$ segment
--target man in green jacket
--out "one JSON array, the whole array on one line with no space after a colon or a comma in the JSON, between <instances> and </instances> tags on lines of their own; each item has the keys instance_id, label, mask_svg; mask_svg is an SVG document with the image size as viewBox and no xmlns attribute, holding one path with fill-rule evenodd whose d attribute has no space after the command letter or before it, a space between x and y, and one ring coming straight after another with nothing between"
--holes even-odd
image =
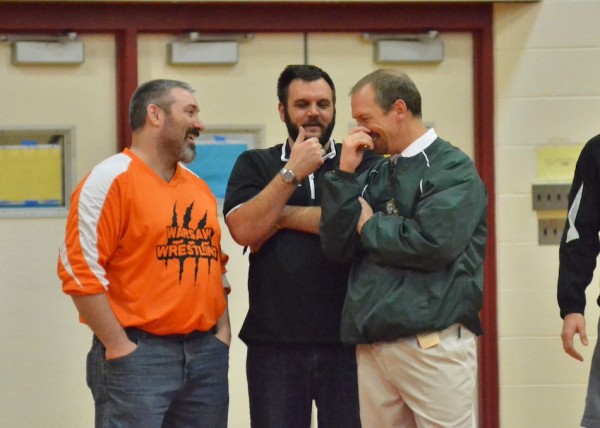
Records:
<instances>
[{"instance_id":1,"label":"man in green jacket","mask_svg":"<svg viewBox=\"0 0 600 428\"><path fill-rule=\"evenodd\" d=\"M352 114L358 125L344 140L339 168L326 174L323 186L322 211L320 230L323 252L337 262L353 262L342 316L341 337L344 342L357 345L357 353L361 422L365 427L475 427L475 392L477 373L476 337L482 333L479 313L482 304L483 268L487 231L486 223L487 197L485 188L471 160L462 151L438 137L434 129L427 129L422 120L420 94L412 80L403 72L382 69L365 76L351 90ZM374 164L369 171L359 175L355 173L366 148L389 156Z\"/></svg>"}]
</instances>

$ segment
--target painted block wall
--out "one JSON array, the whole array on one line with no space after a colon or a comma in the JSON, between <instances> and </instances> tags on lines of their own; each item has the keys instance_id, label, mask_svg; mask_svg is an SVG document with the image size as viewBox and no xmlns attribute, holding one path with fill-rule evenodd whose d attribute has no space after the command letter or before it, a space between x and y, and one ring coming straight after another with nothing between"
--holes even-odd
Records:
<instances>
[{"instance_id":1,"label":"painted block wall","mask_svg":"<svg viewBox=\"0 0 600 428\"><path fill-rule=\"evenodd\" d=\"M541 147L581 145L600 132L600 33L596 18L600 15L600 2L585 0L545 0L537 3L495 5L496 151L498 310L501 427L510 428L559 428L578 427L583 409L591 353L596 342L598 310L595 300L599 292L597 277L588 288L587 331L591 343L583 353L585 361L581 363L567 356L562 350L560 335L562 325L556 301L556 283L558 268L558 246L537 246L537 218L531 207L531 188L537 173L536 150Z\"/></svg>"}]
</instances>

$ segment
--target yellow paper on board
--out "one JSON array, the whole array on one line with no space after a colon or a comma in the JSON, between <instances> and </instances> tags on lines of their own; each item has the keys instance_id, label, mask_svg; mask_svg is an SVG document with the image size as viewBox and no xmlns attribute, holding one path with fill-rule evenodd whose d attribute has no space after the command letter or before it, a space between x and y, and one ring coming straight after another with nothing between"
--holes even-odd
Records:
<instances>
[{"instance_id":1,"label":"yellow paper on board","mask_svg":"<svg viewBox=\"0 0 600 428\"><path fill-rule=\"evenodd\" d=\"M577 160L582 149L582 146L562 146L560 147L541 147L537 149L537 180L543 182L552 182L569 183L572 181Z\"/></svg>"},{"instance_id":2,"label":"yellow paper on board","mask_svg":"<svg viewBox=\"0 0 600 428\"><path fill-rule=\"evenodd\" d=\"M0 149L0 200L18 204L27 201L43 202L48 201L62 201L62 152L60 146L43 144L32 146L5 146Z\"/></svg>"}]
</instances>

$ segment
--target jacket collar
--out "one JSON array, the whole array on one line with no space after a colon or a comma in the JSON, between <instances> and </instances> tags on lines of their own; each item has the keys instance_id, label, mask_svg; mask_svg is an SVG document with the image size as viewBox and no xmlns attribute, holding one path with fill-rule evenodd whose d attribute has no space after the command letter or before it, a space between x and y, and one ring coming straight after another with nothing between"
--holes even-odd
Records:
<instances>
[{"instance_id":1,"label":"jacket collar","mask_svg":"<svg viewBox=\"0 0 600 428\"><path fill-rule=\"evenodd\" d=\"M436 140L438 136L433 128L430 128L429 130L409 145L399 156L406 157L412 157L422 152Z\"/></svg>"}]
</instances>

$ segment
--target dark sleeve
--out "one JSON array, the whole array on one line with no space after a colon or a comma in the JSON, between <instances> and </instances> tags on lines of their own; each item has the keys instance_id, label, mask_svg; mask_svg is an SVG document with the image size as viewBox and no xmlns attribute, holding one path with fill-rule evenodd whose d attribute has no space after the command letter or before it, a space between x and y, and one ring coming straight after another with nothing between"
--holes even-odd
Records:
<instances>
[{"instance_id":1,"label":"dark sleeve","mask_svg":"<svg viewBox=\"0 0 600 428\"><path fill-rule=\"evenodd\" d=\"M586 302L585 291L592 279L597 257L600 251L599 233L600 229L600 176L599 172L600 154L600 135L591 139L584 147L577 162L574 177L569 196L568 213L564 230L559 249L559 269L557 295L561 318L570 313L584 313Z\"/></svg>"},{"instance_id":2,"label":"dark sleeve","mask_svg":"<svg viewBox=\"0 0 600 428\"><path fill-rule=\"evenodd\" d=\"M325 255L330 259L339 263L347 263L353 260L360 251L360 241L356 226L361 210L358 201L368 177L368 173L377 162L385 159L369 150L365 150L361 163L355 173L349 173L338 170L331 171L325 174L322 189L320 231L321 245ZM343 149L341 144L335 144L340 154Z\"/></svg>"},{"instance_id":3,"label":"dark sleeve","mask_svg":"<svg viewBox=\"0 0 600 428\"><path fill-rule=\"evenodd\" d=\"M257 151L251 150L241 153L236 162L233 168L228 181L225 198L223 204L223 213L226 217L230 210L243 203L248 201L263 190L273 177L269 175L269 169L263 163Z\"/></svg>"},{"instance_id":4,"label":"dark sleeve","mask_svg":"<svg viewBox=\"0 0 600 428\"><path fill-rule=\"evenodd\" d=\"M333 261L340 263L348 263L355 259L360 250L360 242L356 227L361 210L358 199L364 186L362 176L337 170L333 170L325 174L322 190L320 232L321 244L324 254ZM369 174L365 172L363 175Z\"/></svg>"},{"instance_id":5,"label":"dark sleeve","mask_svg":"<svg viewBox=\"0 0 600 428\"><path fill-rule=\"evenodd\" d=\"M375 163L383 158L383 156L375 154L372 150L365 150L363 155L363 159L360 164L356 171L356 175L360 176L365 172L371 169L371 168Z\"/></svg>"}]
</instances>

